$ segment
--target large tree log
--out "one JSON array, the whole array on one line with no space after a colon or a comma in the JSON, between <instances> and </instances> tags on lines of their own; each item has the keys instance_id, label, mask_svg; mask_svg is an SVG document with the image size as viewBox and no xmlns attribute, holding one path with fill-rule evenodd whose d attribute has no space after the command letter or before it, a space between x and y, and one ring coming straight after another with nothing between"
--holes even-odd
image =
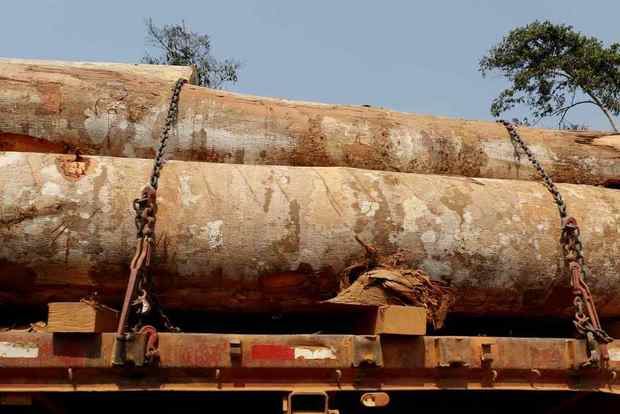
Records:
<instances>
[{"instance_id":1,"label":"large tree log","mask_svg":"<svg viewBox=\"0 0 620 414\"><path fill-rule=\"evenodd\" d=\"M354 238L355 234L387 255L405 248L405 260L457 288L456 310L468 313L550 315L564 312L555 297L548 297L554 286L566 281L558 241L560 229L557 209L544 187L539 183L514 180L479 179L368 171L355 169L249 166L172 161L165 166L160 182L157 246L153 266L163 302L170 307L250 310L291 309L334 296L339 290L341 271L364 254ZM9 152L0 154L0 300L33 303L76 299L98 290L102 297L120 299L135 241L132 202L147 179L152 164L148 160L96 157L73 161L73 156ZM565 184L559 186L572 213L581 224L585 251L593 275L589 282L603 316L620 316L620 191L596 187Z\"/></svg>"},{"instance_id":2,"label":"large tree log","mask_svg":"<svg viewBox=\"0 0 620 414\"><path fill-rule=\"evenodd\" d=\"M538 178L527 161L517 161L505 128L492 122L479 122L399 113L381 109L296 102L242 95L187 85L182 92L176 144L172 156L176 159L248 164L322 166L344 166L370 169L494 178L527 179ZM166 113L171 85L177 77L188 76L188 69L139 65L78 65L59 62L0 60L0 149L12 151L69 152L77 149L84 154L152 158ZM520 131L543 165L558 182L605 184L620 179L620 137L593 132L568 132L524 128Z\"/></svg>"}]
</instances>

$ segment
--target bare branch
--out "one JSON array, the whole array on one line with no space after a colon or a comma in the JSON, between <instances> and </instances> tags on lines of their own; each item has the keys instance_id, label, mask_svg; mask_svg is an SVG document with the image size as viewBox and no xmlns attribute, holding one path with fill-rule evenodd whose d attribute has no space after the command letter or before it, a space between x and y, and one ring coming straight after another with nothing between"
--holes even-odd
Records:
<instances>
[{"instance_id":1,"label":"bare branch","mask_svg":"<svg viewBox=\"0 0 620 414\"><path fill-rule=\"evenodd\" d=\"M234 61L227 59L221 63L210 54L211 45L209 35L192 32L189 26L183 21L179 24L157 27L150 18L145 21L147 28L147 40L151 46L160 51L157 55L152 55L147 52L142 59L143 62L154 64L183 65L194 65L197 69L198 83L203 86L219 88L225 82L236 82L238 78L238 72L240 65Z\"/></svg>"},{"instance_id":2,"label":"bare branch","mask_svg":"<svg viewBox=\"0 0 620 414\"><path fill-rule=\"evenodd\" d=\"M592 100L584 100L586 101L581 101L567 106L562 108L560 108L552 113L553 116L559 115L560 113L565 112L574 107L579 105L588 103L593 104L598 106L597 103Z\"/></svg>"},{"instance_id":3,"label":"bare branch","mask_svg":"<svg viewBox=\"0 0 620 414\"><path fill-rule=\"evenodd\" d=\"M612 128L613 128L614 132L619 132L618 128L617 127L613 118L603 103L592 93L586 88L582 85L581 88L587 95L591 97L594 102L595 105L598 106L605 115L610 123Z\"/></svg>"},{"instance_id":4,"label":"bare branch","mask_svg":"<svg viewBox=\"0 0 620 414\"><path fill-rule=\"evenodd\" d=\"M169 48L169 46L164 42L163 38L157 29L154 25L150 17L147 21L148 36L151 41L151 43L156 45L158 44L169 53L173 53L173 50ZM155 40L155 42L152 41Z\"/></svg>"}]
</instances>

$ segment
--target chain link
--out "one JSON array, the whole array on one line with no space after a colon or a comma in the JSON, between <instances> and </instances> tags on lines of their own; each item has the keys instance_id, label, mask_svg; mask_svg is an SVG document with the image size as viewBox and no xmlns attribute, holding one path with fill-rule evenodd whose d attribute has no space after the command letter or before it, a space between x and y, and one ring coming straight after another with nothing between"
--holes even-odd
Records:
<instances>
[{"instance_id":1,"label":"chain link","mask_svg":"<svg viewBox=\"0 0 620 414\"><path fill-rule=\"evenodd\" d=\"M170 131L175 124L178 116L178 106L181 90L187 79L178 79L173 87L165 123L160 134L160 142L157 150L151 175L148 184L143 190L140 198L135 199L133 203L133 208L136 214L135 221L137 232L137 238L141 238L147 236L154 238L154 234L155 218L157 210L156 203L156 193L162 168L165 162L165 157Z\"/></svg>"},{"instance_id":2,"label":"chain link","mask_svg":"<svg viewBox=\"0 0 620 414\"><path fill-rule=\"evenodd\" d=\"M588 345L594 339L601 344L606 344L613 340L601 327L593 300L588 287L584 280L589 277L589 272L585 262L579 228L575 219L568 216L566 205L557 187L528 146L521 138L513 124L504 120L498 120L507 130L514 148L516 159L520 160L519 148L524 152L543 180L543 184L553 197L559 212L562 227L560 241L565 259L569 265L571 276L571 285L573 289L573 303L575 310L573 322L578 333L588 339ZM596 359L600 358L597 349L592 357Z\"/></svg>"},{"instance_id":3,"label":"chain link","mask_svg":"<svg viewBox=\"0 0 620 414\"><path fill-rule=\"evenodd\" d=\"M178 79L173 89L165 124L161 132L160 143L154 162L153 170L150 179L150 184L156 191L158 187L158 183L161 171L165 162L164 158L171 128L176 123L178 115L178 104L182 87L188 81L185 79Z\"/></svg>"},{"instance_id":4,"label":"chain link","mask_svg":"<svg viewBox=\"0 0 620 414\"><path fill-rule=\"evenodd\" d=\"M503 125L508 131L512 143L515 148L515 155L518 160L520 160L520 156L519 149L521 149L526 155L543 180L543 184L552 195L559 211L560 217L563 221L567 216L567 210L566 205L560 193L552 179L546 172L531 150L521 138L513 124L504 120L498 120L497 122Z\"/></svg>"},{"instance_id":5,"label":"chain link","mask_svg":"<svg viewBox=\"0 0 620 414\"><path fill-rule=\"evenodd\" d=\"M151 175L147 184L143 189L140 197L134 200L133 205L138 242L135 255L131 267L131 273L119 324L118 332L119 336L124 332L124 327L129 317L129 307L136 307L136 317L133 326L134 331L145 325L147 317L152 318L154 314L168 331L181 331L172 324L169 318L164 312L154 292L153 284L149 270L151 254L154 249L155 239L155 229L157 209L157 192L161 171L165 162L165 157L170 131L177 121L179 100L182 87L188 81L184 79L178 79L173 87L165 123L161 132L159 146L157 150Z\"/></svg>"}]
</instances>

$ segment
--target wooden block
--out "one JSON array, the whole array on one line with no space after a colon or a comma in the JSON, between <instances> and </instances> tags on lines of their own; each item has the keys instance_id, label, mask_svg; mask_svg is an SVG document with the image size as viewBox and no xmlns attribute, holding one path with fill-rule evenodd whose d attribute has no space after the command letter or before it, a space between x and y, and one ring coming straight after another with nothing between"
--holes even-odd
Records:
<instances>
[{"instance_id":1,"label":"wooden block","mask_svg":"<svg viewBox=\"0 0 620 414\"><path fill-rule=\"evenodd\" d=\"M87 333L112 332L116 330L118 319L118 312L110 308L85 301L79 302L56 302L48 304L48 332L80 332Z\"/></svg>"},{"instance_id":2,"label":"wooden block","mask_svg":"<svg viewBox=\"0 0 620 414\"><path fill-rule=\"evenodd\" d=\"M372 311L367 312L367 316L361 320L361 324L358 331L364 334L373 334L378 335L382 334L411 335L418 336L426 334L426 328L427 322L426 313L426 309L422 307L389 305L374 307Z\"/></svg>"}]
</instances>

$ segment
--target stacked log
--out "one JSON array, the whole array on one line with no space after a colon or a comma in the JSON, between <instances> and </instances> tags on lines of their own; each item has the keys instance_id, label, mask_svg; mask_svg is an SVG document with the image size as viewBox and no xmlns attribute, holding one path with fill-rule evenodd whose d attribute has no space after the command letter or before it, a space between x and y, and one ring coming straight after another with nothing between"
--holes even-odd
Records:
<instances>
[{"instance_id":1,"label":"stacked log","mask_svg":"<svg viewBox=\"0 0 620 414\"><path fill-rule=\"evenodd\" d=\"M557 210L548 192L537 182L423 175L338 168L234 165L172 161L166 165L160 181L157 244L153 266L163 303L169 307L246 310L294 309L338 294L343 270L362 255L356 236L388 255L402 250L403 260L425 270L430 276L447 281L457 290L456 310L470 313L557 314L565 309L549 305L547 295L558 279L564 280L558 235L560 231ZM0 237L0 289L4 300L37 303L73 299L98 291L102 297L119 297L127 278L127 267L134 249L135 233L131 205L150 173L151 161L93 156L75 162L75 156L5 152L0 157L1 218ZM620 251L620 191L596 187L562 184L560 189L583 229L583 239L593 279L589 281L603 316L620 316L620 256L613 253Z\"/></svg>"},{"instance_id":2,"label":"stacked log","mask_svg":"<svg viewBox=\"0 0 620 414\"><path fill-rule=\"evenodd\" d=\"M259 165L336 166L403 172L514 179L539 179L528 162L517 159L505 129L492 122L470 121L400 113L383 109L298 102L243 95L188 85L183 89L176 138L170 149L172 159ZM171 86L178 77L192 78L191 69L165 66L131 65L70 64L59 62L0 60L0 151L69 152L78 150L85 155L152 158L159 140L159 133L165 118ZM620 137L594 132L573 132L522 128L520 132L544 167L556 181L600 185L617 182L620 177Z\"/></svg>"},{"instance_id":3,"label":"stacked log","mask_svg":"<svg viewBox=\"0 0 620 414\"><path fill-rule=\"evenodd\" d=\"M387 255L394 254L457 289L454 310L470 314L562 315L570 304L554 302L551 293L566 280L559 243L559 220L555 205L526 160L520 162L504 128L496 124L397 113L380 109L313 104L247 96L186 85L181 94L179 119L170 149L173 161L166 163L160 182L157 244L152 265L163 305L173 308L258 311L302 308L337 295L347 283L344 270L363 254L355 236ZM132 202L148 179L153 156L167 108L170 88L178 77L192 78L192 68L112 64L107 65L0 60L0 231L0 302L34 304L77 299L97 291L103 300L120 300L135 242ZM521 133L543 165L558 182L571 212L579 221L593 279L589 282L602 316L620 316L620 233L620 192L578 183L616 186L620 175L620 138L601 133L522 129Z\"/></svg>"}]
</instances>

